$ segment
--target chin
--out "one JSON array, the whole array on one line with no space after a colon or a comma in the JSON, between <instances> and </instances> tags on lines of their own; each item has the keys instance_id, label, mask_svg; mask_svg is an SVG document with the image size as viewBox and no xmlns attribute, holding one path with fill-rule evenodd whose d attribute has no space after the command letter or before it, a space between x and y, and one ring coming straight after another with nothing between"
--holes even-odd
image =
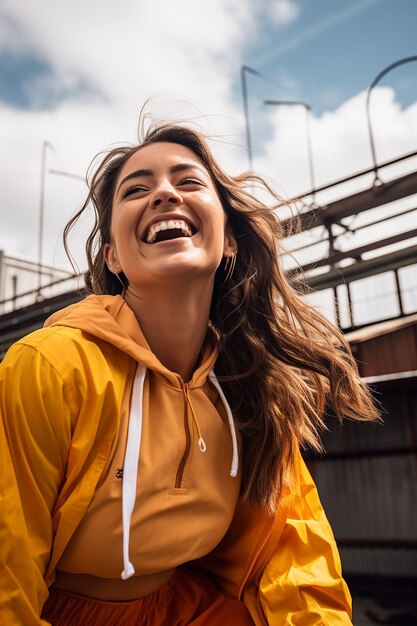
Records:
<instances>
[{"instance_id":1,"label":"chin","mask_svg":"<svg viewBox=\"0 0 417 626\"><path fill-rule=\"evenodd\" d=\"M173 262L160 263L157 268L154 267L146 272L141 272L141 275L128 281L130 284L135 285L140 289L154 286L159 283L166 286L167 282L173 282L178 283L195 279L206 282L213 278L217 267L215 263L208 266L189 261L178 261Z\"/></svg>"}]
</instances>

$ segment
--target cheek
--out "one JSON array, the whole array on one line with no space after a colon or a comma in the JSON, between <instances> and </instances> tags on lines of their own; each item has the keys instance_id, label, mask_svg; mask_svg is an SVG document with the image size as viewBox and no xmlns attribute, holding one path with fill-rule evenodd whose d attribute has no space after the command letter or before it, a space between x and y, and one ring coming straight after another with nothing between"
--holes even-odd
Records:
<instances>
[{"instance_id":1,"label":"cheek","mask_svg":"<svg viewBox=\"0 0 417 626\"><path fill-rule=\"evenodd\" d=\"M222 209L221 210L221 214L218 219L218 225L217 230L219 241L221 241L222 247L225 243L226 239L226 217Z\"/></svg>"},{"instance_id":2,"label":"cheek","mask_svg":"<svg viewBox=\"0 0 417 626\"><path fill-rule=\"evenodd\" d=\"M119 240L124 240L124 237L128 231L128 223L127 216L125 212L120 212L116 210L113 214L111 219L110 226L110 237L117 247Z\"/></svg>"},{"instance_id":3,"label":"cheek","mask_svg":"<svg viewBox=\"0 0 417 626\"><path fill-rule=\"evenodd\" d=\"M110 240L114 241L114 236L116 231L117 233L117 229L118 219L117 210L112 206L111 214L110 218L109 227L109 234Z\"/></svg>"},{"instance_id":4,"label":"cheek","mask_svg":"<svg viewBox=\"0 0 417 626\"><path fill-rule=\"evenodd\" d=\"M214 203L212 198L210 202L205 203L205 213L207 221L211 223L217 232L224 231L226 224L226 220L227 218L223 208L219 201L215 202Z\"/></svg>"}]
</instances>

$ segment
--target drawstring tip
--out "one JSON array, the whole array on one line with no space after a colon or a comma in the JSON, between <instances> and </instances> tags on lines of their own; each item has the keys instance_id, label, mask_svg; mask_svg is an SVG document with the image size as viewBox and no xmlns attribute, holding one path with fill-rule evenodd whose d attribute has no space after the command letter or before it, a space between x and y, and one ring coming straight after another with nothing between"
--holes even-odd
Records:
<instances>
[{"instance_id":1,"label":"drawstring tip","mask_svg":"<svg viewBox=\"0 0 417 626\"><path fill-rule=\"evenodd\" d=\"M206 444L203 438L201 437L199 437L198 442L200 451L203 453L206 452L207 448Z\"/></svg>"},{"instance_id":2,"label":"drawstring tip","mask_svg":"<svg viewBox=\"0 0 417 626\"><path fill-rule=\"evenodd\" d=\"M130 578L135 574L135 570L132 564L132 563L129 562L121 574L121 578L122 580L126 580Z\"/></svg>"}]
</instances>

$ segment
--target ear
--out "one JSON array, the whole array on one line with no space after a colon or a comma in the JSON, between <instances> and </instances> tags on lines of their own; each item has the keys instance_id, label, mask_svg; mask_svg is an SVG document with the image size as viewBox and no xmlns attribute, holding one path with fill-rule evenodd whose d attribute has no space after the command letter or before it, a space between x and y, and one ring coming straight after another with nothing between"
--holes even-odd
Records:
<instances>
[{"instance_id":1,"label":"ear","mask_svg":"<svg viewBox=\"0 0 417 626\"><path fill-rule=\"evenodd\" d=\"M110 271L115 274L119 274L122 270L118 258L116 251L112 244L106 243L103 248L103 256L107 266Z\"/></svg>"},{"instance_id":2,"label":"ear","mask_svg":"<svg viewBox=\"0 0 417 626\"><path fill-rule=\"evenodd\" d=\"M232 254L237 255L238 248L237 241L229 224L226 223L225 227L224 248L224 257L230 257Z\"/></svg>"}]
</instances>

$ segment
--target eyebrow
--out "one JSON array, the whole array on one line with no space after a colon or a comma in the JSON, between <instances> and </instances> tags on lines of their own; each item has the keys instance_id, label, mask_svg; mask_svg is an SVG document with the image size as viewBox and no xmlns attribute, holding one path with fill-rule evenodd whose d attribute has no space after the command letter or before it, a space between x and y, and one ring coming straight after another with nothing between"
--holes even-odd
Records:
<instances>
[{"instance_id":1,"label":"eyebrow","mask_svg":"<svg viewBox=\"0 0 417 626\"><path fill-rule=\"evenodd\" d=\"M170 173L175 173L191 169L198 169L203 173L207 175L207 171L201 166L193 162L188 163L180 163L170 167L169 170ZM124 183L129 180L133 178L144 177L149 176L153 176L154 174L153 170L147 169L139 169L127 175L120 183L118 187L117 192L118 192Z\"/></svg>"}]
</instances>

